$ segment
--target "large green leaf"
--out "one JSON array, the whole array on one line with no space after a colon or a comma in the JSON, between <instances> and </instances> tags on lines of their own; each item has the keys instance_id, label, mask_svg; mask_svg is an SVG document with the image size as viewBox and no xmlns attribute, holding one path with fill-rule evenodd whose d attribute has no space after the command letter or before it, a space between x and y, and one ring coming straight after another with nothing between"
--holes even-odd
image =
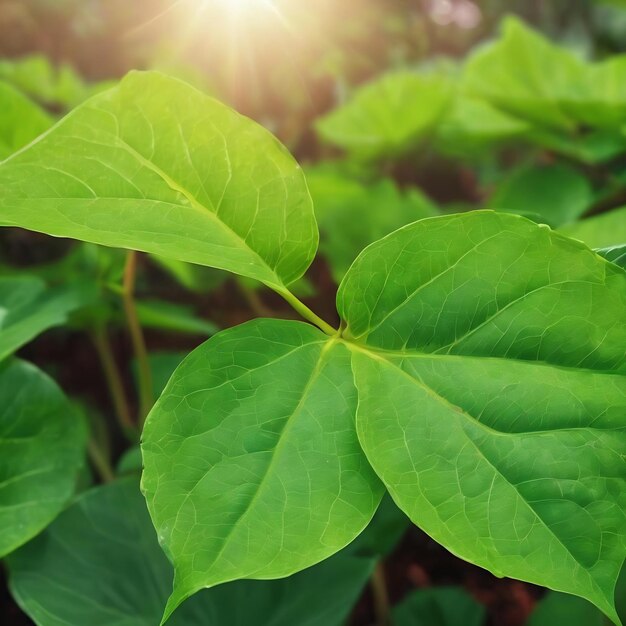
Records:
<instances>
[{"instance_id":1,"label":"large green leaf","mask_svg":"<svg viewBox=\"0 0 626 626\"><path fill-rule=\"evenodd\" d=\"M320 229L320 250L329 263L334 277L339 283L351 264L363 248L400 227L419 219L437 214L437 207L417 189L399 190L391 180L386 179L368 185L347 177L341 173L319 167L306 173Z\"/></svg>"},{"instance_id":2,"label":"large green leaf","mask_svg":"<svg viewBox=\"0 0 626 626\"><path fill-rule=\"evenodd\" d=\"M38 106L21 93L6 83L0 82L0 110L2 114L0 118L0 159L3 159L24 146L46 130L52 125L52 118Z\"/></svg>"},{"instance_id":3,"label":"large green leaf","mask_svg":"<svg viewBox=\"0 0 626 626\"><path fill-rule=\"evenodd\" d=\"M318 121L317 128L322 137L328 141L357 155L372 158L396 156L415 146L418 141L433 130L446 109L451 95L450 81L443 76L396 71L358 89L350 101Z\"/></svg>"},{"instance_id":4,"label":"large green leaf","mask_svg":"<svg viewBox=\"0 0 626 626\"><path fill-rule=\"evenodd\" d=\"M38 141L0 165L0 222L54 235L79 239L109 246L131 248L230 271L254 278L280 289L303 274L315 253L318 236L310 197L301 170L285 149L263 128L180 81L155 73L131 73L115 88L92 98L67 116Z\"/></svg>"},{"instance_id":5,"label":"large green leaf","mask_svg":"<svg viewBox=\"0 0 626 626\"><path fill-rule=\"evenodd\" d=\"M490 201L490 206L495 209L518 214L542 221L554 227L573 222L589 209L593 201L593 190L587 178L571 167L561 164L524 167L517 170L500 185Z\"/></svg>"},{"instance_id":6,"label":"large green leaf","mask_svg":"<svg viewBox=\"0 0 626 626\"><path fill-rule=\"evenodd\" d=\"M54 522L40 537L12 555L8 561L11 591L22 608L40 626L155 626L160 620L170 587L172 568L160 547L135 479L125 479L86 493ZM276 581L240 581L206 591L189 600L172 617L169 623L175 626L339 626L356 600L372 569L372 560L338 555L321 564L290 578Z\"/></svg>"},{"instance_id":7,"label":"large green leaf","mask_svg":"<svg viewBox=\"0 0 626 626\"><path fill-rule=\"evenodd\" d=\"M0 364L0 557L9 553L33 537L55 518L73 494L78 474L83 462L85 439L85 427L55 383L32 365L15 359Z\"/></svg>"},{"instance_id":8,"label":"large green leaf","mask_svg":"<svg viewBox=\"0 0 626 626\"><path fill-rule=\"evenodd\" d=\"M286 576L326 558L352 541L370 521L382 496L382 488L361 452L353 423L357 400L350 367L350 354L344 346L305 323L274 320L258 320L217 334L187 357L176 372L148 418L143 435L144 471L142 485L161 544L173 561L176 570L173 594L168 604L167 616L186 598L200 589L241 578L267 579Z\"/></svg>"},{"instance_id":9,"label":"large green leaf","mask_svg":"<svg viewBox=\"0 0 626 626\"><path fill-rule=\"evenodd\" d=\"M417 591L409 595L393 609L393 626L481 626L485 618L485 609L480 605L469 595L461 589L444 587Z\"/></svg>"},{"instance_id":10,"label":"large green leaf","mask_svg":"<svg viewBox=\"0 0 626 626\"><path fill-rule=\"evenodd\" d=\"M357 423L359 438L370 461L400 507L419 526L454 553L501 576L511 576L586 597L614 619L613 596L616 578L626 555L626 376L626 273L580 244L517 216L474 211L464 215L426 219L399 230L366 249L351 268L339 290L338 307L346 326L344 335L353 354L353 368L359 396Z\"/></svg>"},{"instance_id":11,"label":"large green leaf","mask_svg":"<svg viewBox=\"0 0 626 626\"><path fill-rule=\"evenodd\" d=\"M47 288L45 283L39 278L31 276L22 276L18 277L0 277L0 361L47 329L61 325L67 321L68 314L82 305L89 298L88 290L73 287Z\"/></svg>"},{"instance_id":12,"label":"large green leaf","mask_svg":"<svg viewBox=\"0 0 626 626\"><path fill-rule=\"evenodd\" d=\"M626 243L626 206L571 224L563 226L558 230L569 237L582 241L590 247L595 248L603 248L612 247Z\"/></svg>"}]
</instances>

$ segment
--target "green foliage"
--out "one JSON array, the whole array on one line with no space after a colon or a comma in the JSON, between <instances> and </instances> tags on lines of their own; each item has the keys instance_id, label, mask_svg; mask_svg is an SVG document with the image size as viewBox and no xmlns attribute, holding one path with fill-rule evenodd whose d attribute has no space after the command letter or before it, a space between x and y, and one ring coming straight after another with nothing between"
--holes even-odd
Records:
<instances>
[{"instance_id":1,"label":"green foliage","mask_svg":"<svg viewBox=\"0 0 626 626\"><path fill-rule=\"evenodd\" d=\"M582 241L590 247L595 248L605 248L623 244L626 240L626 207L622 207L572 224L566 225L560 228L560 232L569 237Z\"/></svg>"},{"instance_id":2,"label":"green foliage","mask_svg":"<svg viewBox=\"0 0 626 626\"><path fill-rule=\"evenodd\" d=\"M175 568L174 591L167 599L171 567L154 540L143 503L132 480L87 493L36 541L10 559L13 589L24 609L43 625L105 623L114 613L122 623L156 623L166 604L164 620L182 624L216 623L341 624L371 569L373 555L385 555L403 533L408 518L453 553L500 576L510 576L587 598L616 623L614 587L626 554L625 414L626 274L620 267L624 208L576 222L595 208L591 182L578 170L558 162L514 170L489 203L500 210L434 217L439 210L416 189L401 190L387 176L349 177L338 168L313 168L310 182L322 233L322 249L340 286L336 301L341 324L336 330L301 303L287 286L302 277L316 253L318 234L307 182L295 160L266 130L183 83L156 73L132 73L117 87L82 104L37 141L0 164L0 223L108 246L148 252L187 288L202 292L216 275L190 264L232 272L265 284L287 300L308 322L260 319L217 333L180 363L147 419L142 436L142 488L159 542ZM359 90L351 101L318 124L321 135L354 157L389 163L411 154L428 139L451 155L519 138L592 162L624 149L621 64L590 64L538 37L517 21L508 21L503 39L477 52L465 69L466 83L456 94L449 72L394 73ZM65 317L71 305L36 279L5 279L0 359ZM35 460L48 463L63 453L63 488L34 495L25 522L8 520L8 552L41 530L68 499L82 452L82 430L75 428L36 450ZM82 312L81 328L102 330L116 318L105 291L130 297L119 285L123 256L98 252L87 273L76 262L90 247L61 263L81 284L93 282L99 294ZM414 594L395 612L399 623L417 623L429 610L451 625L460 606L464 622L481 620L481 610L464 596L453 601L448 590ZM184 307L138 300L143 325L209 335L217 330ZM33 416L20 443L40 444L31 434L45 410L72 420L58 389L47 381L24 398L19 420ZM29 367L7 360L0 371L0 393L24 387ZM598 255L581 243L512 213L524 213L594 247L621 246ZM0 497L25 473L17 455ZM179 357L167 355L151 369L169 373ZM120 472L138 469L137 449L121 462ZM304 615L313 590L325 612ZM285 577L312 568L280 583L242 581ZM14 428L14 406L6 402L6 424ZM138 350L140 375L151 364ZM113 380L113 398L125 393ZM205 586L213 588L178 606ZM71 557L58 564L68 544ZM603 88L590 96L594 81ZM156 376L159 391L166 374Z\"/></svg>"},{"instance_id":3,"label":"green foliage","mask_svg":"<svg viewBox=\"0 0 626 626\"><path fill-rule=\"evenodd\" d=\"M93 84L87 84L69 64L53 65L47 57L35 54L14 60L4 59L0 60L0 79L9 83L41 104L57 106L67 109L78 105L91 96L111 86L113 82L105 82Z\"/></svg>"},{"instance_id":4,"label":"green foliage","mask_svg":"<svg viewBox=\"0 0 626 626\"><path fill-rule=\"evenodd\" d=\"M480 626L484 623L485 611L472 597L460 589L445 588L428 589L415 592L406 597L393 611L393 626Z\"/></svg>"},{"instance_id":5,"label":"green foliage","mask_svg":"<svg viewBox=\"0 0 626 626\"><path fill-rule=\"evenodd\" d=\"M359 400L357 419L358 437L373 467L400 506L416 524L456 554L501 576L508 575L586 597L614 618L613 589L624 558L624 479L619 470L626 447L623 416L626 410L623 347L626 343L626 274L578 244L517 217L475 212L466 215L424 220L400 230L368 248L351 268L338 292L338 308L347 325L343 335L349 342ZM587 311L583 317L570 314L581 306Z\"/></svg>"},{"instance_id":6,"label":"green foliage","mask_svg":"<svg viewBox=\"0 0 626 626\"><path fill-rule=\"evenodd\" d=\"M589 209L593 201L593 190L587 178L571 167L560 164L545 166L531 166L518 169L500 185L490 200L490 206L495 209L526 216L530 218L556 227L576 221Z\"/></svg>"},{"instance_id":7,"label":"green foliage","mask_svg":"<svg viewBox=\"0 0 626 626\"><path fill-rule=\"evenodd\" d=\"M78 309L88 301L90 296L89 290L72 286L53 288L47 288L45 282L37 277L22 275L11 277L0 277L0 360L8 356L49 328L62 325L68 321L68 315Z\"/></svg>"},{"instance_id":8,"label":"green foliage","mask_svg":"<svg viewBox=\"0 0 626 626\"><path fill-rule=\"evenodd\" d=\"M0 363L0 508L0 556L5 556L36 535L50 523L64 507L73 495L79 471L82 467L85 442L85 430L83 424L61 391L46 375L30 364L15 359Z\"/></svg>"},{"instance_id":9,"label":"green foliage","mask_svg":"<svg viewBox=\"0 0 626 626\"><path fill-rule=\"evenodd\" d=\"M39 626L84 626L88 624L127 624L153 626L158 623L167 597L172 567L160 548L134 477L85 493L37 539L12 555L8 562L12 592L22 607ZM348 555L339 555L322 564L288 579L264 582L240 581L198 594L175 613L169 623L173 626L248 626L253 623L277 626L340 626L371 572L373 561Z\"/></svg>"},{"instance_id":10,"label":"green foliage","mask_svg":"<svg viewBox=\"0 0 626 626\"><path fill-rule=\"evenodd\" d=\"M307 171L307 179L313 200L320 231L320 251L329 263L335 280L339 283L354 260L363 248L400 227L419 219L436 215L438 208L416 188L401 192L391 180L384 180L367 185L329 168Z\"/></svg>"},{"instance_id":11,"label":"green foliage","mask_svg":"<svg viewBox=\"0 0 626 626\"><path fill-rule=\"evenodd\" d=\"M533 137L535 141L565 154L590 162L605 160L624 150L626 145L620 129L626 120L626 91L623 86L626 69L626 56L595 64L587 63L565 49L552 43L517 19L511 18L505 20L501 39L477 51L468 61L464 75L464 90L471 95L485 100L503 112L534 125Z\"/></svg>"},{"instance_id":12,"label":"green foliage","mask_svg":"<svg viewBox=\"0 0 626 626\"><path fill-rule=\"evenodd\" d=\"M365 460L355 435L354 418L357 397L352 378L349 350L312 327L298 322L259 320L223 332L193 352L177 370L148 419L143 434L144 471L142 485L162 545L173 560L176 569L175 588L166 615L198 589L241 578L274 578L291 574L324 559L351 542L371 520L382 495L381 486ZM211 425L207 430L206 413L211 407Z\"/></svg>"},{"instance_id":13,"label":"green foliage","mask_svg":"<svg viewBox=\"0 0 626 626\"><path fill-rule=\"evenodd\" d=\"M2 114L0 118L0 161L30 142L52 125L52 119L46 112L9 84L0 82L0 110Z\"/></svg>"},{"instance_id":14,"label":"green foliage","mask_svg":"<svg viewBox=\"0 0 626 626\"><path fill-rule=\"evenodd\" d=\"M597 250L598 254L599 254L608 260L625 269L626 269L626 244L610 247Z\"/></svg>"},{"instance_id":15,"label":"green foliage","mask_svg":"<svg viewBox=\"0 0 626 626\"><path fill-rule=\"evenodd\" d=\"M559 593L551 592L542 600L532 614L526 626L552 626L563 623L572 626L602 626L606 623L602 615L595 607L584 600L575 596Z\"/></svg>"},{"instance_id":16,"label":"green foliage","mask_svg":"<svg viewBox=\"0 0 626 626\"><path fill-rule=\"evenodd\" d=\"M393 73L358 90L348 103L318 121L317 128L324 139L360 157L377 158L399 155L411 148L428 134L445 111L451 96L451 85L445 77L405 72Z\"/></svg>"},{"instance_id":17,"label":"green foliage","mask_svg":"<svg viewBox=\"0 0 626 626\"><path fill-rule=\"evenodd\" d=\"M266 130L181 82L155 73L132 73L115 88L97 96L75 110L44 137L0 166L0 200L3 223L104 245L131 248L232 271L259 280L279 289L303 275L317 248L317 234L311 201L300 168ZM162 113L176 111L176 123Z\"/></svg>"}]
</instances>

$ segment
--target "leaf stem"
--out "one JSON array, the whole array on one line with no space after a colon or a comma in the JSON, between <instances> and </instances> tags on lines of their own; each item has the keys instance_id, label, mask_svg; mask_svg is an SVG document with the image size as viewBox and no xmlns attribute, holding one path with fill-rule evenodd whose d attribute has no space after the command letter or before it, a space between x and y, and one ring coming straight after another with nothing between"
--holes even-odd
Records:
<instances>
[{"instance_id":1,"label":"leaf stem","mask_svg":"<svg viewBox=\"0 0 626 626\"><path fill-rule=\"evenodd\" d=\"M272 310L268 307L265 304L256 290L250 287L242 280L236 277L236 283L239 290L248 305L254 314L260 317L275 317Z\"/></svg>"},{"instance_id":2,"label":"leaf stem","mask_svg":"<svg viewBox=\"0 0 626 626\"><path fill-rule=\"evenodd\" d=\"M390 619L390 607L383 562L382 561L377 563L370 581L374 602L374 606L376 617L376 622L377 626L389 626L391 622Z\"/></svg>"},{"instance_id":3,"label":"leaf stem","mask_svg":"<svg viewBox=\"0 0 626 626\"><path fill-rule=\"evenodd\" d=\"M130 250L127 254L123 280L123 290L122 297L129 331L137 363L138 373L139 399L140 406L139 413L139 423L142 424L152 407L154 402L152 376L143 330L139 321L134 298L137 268L137 252Z\"/></svg>"},{"instance_id":4,"label":"leaf stem","mask_svg":"<svg viewBox=\"0 0 626 626\"><path fill-rule=\"evenodd\" d=\"M276 290L278 294L286 300L292 307L296 311L305 319L315 325L326 334L332 337L338 335L339 331L326 322L317 315L291 292L286 288L284 289Z\"/></svg>"},{"instance_id":5,"label":"leaf stem","mask_svg":"<svg viewBox=\"0 0 626 626\"><path fill-rule=\"evenodd\" d=\"M116 364L111 347L108 336L104 328L97 328L91 333L91 337L97 352L114 407L117 419L121 427L125 434L135 433L136 429L131 416L131 410L124 389L121 376Z\"/></svg>"},{"instance_id":6,"label":"leaf stem","mask_svg":"<svg viewBox=\"0 0 626 626\"><path fill-rule=\"evenodd\" d=\"M104 483L112 482L115 478L115 474L111 466L107 457L97 444L93 438L88 441L87 449L89 458L94 468Z\"/></svg>"}]
</instances>

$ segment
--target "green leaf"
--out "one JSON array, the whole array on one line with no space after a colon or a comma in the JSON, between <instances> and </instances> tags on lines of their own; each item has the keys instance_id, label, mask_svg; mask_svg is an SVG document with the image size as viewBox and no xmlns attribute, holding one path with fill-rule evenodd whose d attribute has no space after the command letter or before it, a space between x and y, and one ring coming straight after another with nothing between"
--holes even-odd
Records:
<instances>
[{"instance_id":1,"label":"green leaf","mask_svg":"<svg viewBox=\"0 0 626 626\"><path fill-rule=\"evenodd\" d=\"M623 468L626 451L626 273L580 244L517 216L477 211L462 215L426 219L401 229L365 250L349 271L338 293L338 308L345 322L359 399L357 422L359 438L369 460L398 504L418 526L457 555L502 576L510 576L585 597L614 619L613 593L618 573L626 555L626 482Z\"/></svg>"},{"instance_id":2,"label":"green leaf","mask_svg":"<svg viewBox=\"0 0 626 626\"><path fill-rule=\"evenodd\" d=\"M61 391L51 379L30 364L17 360L10 360L0 364L0 557L9 553L36 535L56 517L73 494L77 478L83 462L86 435L84 423L80 420Z\"/></svg>"},{"instance_id":3,"label":"green leaf","mask_svg":"<svg viewBox=\"0 0 626 626\"><path fill-rule=\"evenodd\" d=\"M586 65L567 50L552 43L528 27L519 19L511 17L504 19L501 38L492 44L478 49L468 61L464 75L464 88L470 95L484 99L504 112L545 127L565 131L574 131L577 122L568 105L577 100L590 98L589 86L587 82Z\"/></svg>"},{"instance_id":4,"label":"green leaf","mask_svg":"<svg viewBox=\"0 0 626 626\"><path fill-rule=\"evenodd\" d=\"M197 316L191 307L172 303L160 300L140 300L136 304L139 320L143 327L186 334L205 336L211 336L220 330L214 323Z\"/></svg>"},{"instance_id":5,"label":"green leaf","mask_svg":"<svg viewBox=\"0 0 626 626\"><path fill-rule=\"evenodd\" d=\"M558 624L566 624L570 626L603 626L605 622L603 615L591 604L581 598L563 593L551 592L540 602L533 612L526 626L554 626Z\"/></svg>"},{"instance_id":6,"label":"green leaf","mask_svg":"<svg viewBox=\"0 0 626 626\"><path fill-rule=\"evenodd\" d=\"M626 150L626 143L617 131L626 119L626 90L623 86L626 75L626 57L622 56L603 63L593 64L582 61L566 49L554 44L516 18L509 17L504 22L502 37L494 43L481 48L469 58L464 76L464 92L471 96L483 99L503 112L533 124L532 141L585 162L598 163Z\"/></svg>"},{"instance_id":7,"label":"green leaf","mask_svg":"<svg viewBox=\"0 0 626 626\"><path fill-rule=\"evenodd\" d=\"M8 561L11 591L23 610L40 626L109 626L126 624L136 626L155 626L159 621L166 601L172 573L171 565L159 547L155 533L135 479L124 479L84 494L39 537L11 556ZM373 561L338 554L321 564L288 579L273 581L240 581L202 592L183 605L170 619L171 626L249 626L253 624L279 626L340 626L371 573Z\"/></svg>"},{"instance_id":8,"label":"green leaf","mask_svg":"<svg viewBox=\"0 0 626 626\"><path fill-rule=\"evenodd\" d=\"M424 217L428 217L438 214L435 205L417 189L400 191L391 180L382 180L376 183L367 185L339 173L317 168L306 173L321 233L320 250L329 263L335 280L339 283L351 264L363 248L400 227Z\"/></svg>"},{"instance_id":9,"label":"green leaf","mask_svg":"<svg viewBox=\"0 0 626 626\"><path fill-rule=\"evenodd\" d=\"M52 119L47 113L21 93L8 84L0 82L0 109L3 113L0 117L0 159L3 159L32 141L52 125Z\"/></svg>"},{"instance_id":10,"label":"green leaf","mask_svg":"<svg viewBox=\"0 0 626 626\"><path fill-rule=\"evenodd\" d=\"M73 111L41 139L0 165L0 202L3 223L58 236L75 238L108 246L130 248L235 272L261 281L279 290L303 274L315 254L318 236L311 201L302 172L291 156L265 129L178 80L155 73L132 73L117 87L95 97Z\"/></svg>"},{"instance_id":11,"label":"green leaf","mask_svg":"<svg viewBox=\"0 0 626 626\"><path fill-rule=\"evenodd\" d=\"M156 395L160 395L166 387L167 383L176 369L186 356L186 353L170 352L151 352L149 356L149 362L152 376L153 390ZM138 386L137 366L136 359L132 364L132 371L135 382Z\"/></svg>"},{"instance_id":12,"label":"green leaf","mask_svg":"<svg viewBox=\"0 0 626 626\"><path fill-rule=\"evenodd\" d=\"M499 186L490 202L490 206L495 209L538 219L554 227L573 222L589 209L593 201L593 190L587 178L571 167L560 164L543 166L531 166L518 169Z\"/></svg>"},{"instance_id":13,"label":"green leaf","mask_svg":"<svg viewBox=\"0 0 626 626\"><path fill-rule=\"evenodd\" d=\"M462 158L466 157L474 151L490 147L497 142L503 143L528 137L533 124L501 111L484 100L470 97L462 93L457 95L452 106L438 128L437 135L438 148L445 153Z\"/></svg>"},{"instance_id":14,"label":"green leaf","mask_svg":"<svg viewBox=\"0 0 626 626\"><path fill-rule=\"evenodd\" d=\"M395 72L359 88L349 102L328 114L317 122L317 129L324 139L358 156L369 158L394 157L416 146L421 139L432 131L445 111L451 97L451 83L445 76L432 75L409 72Z\"/></svg>"},{"instance_id":15,"label":"green leaf","mask_svg":"<svg viewBox=\"0 0 626 626\"><path fill-rule=\"evenodd\" d=\"M605 248L626 243L626 207L622 207L617 209L561 227L558 231L569 237L582 241L592 248Z\"/></svg>"},{"instance_id":16,"label":"green leaf","mask_svg":"<svg viewBox=\"0 0 626 626\"><path fill-rule=\"evenodd\" d=\"M93 84L86 83L70 65L64 64L55 67L45 55L34 54L17 59L6 59L0 60L0 78L10 83L26 94L40 103L66 109L81 103L90 96L112 86L113 81L105 81Z\"/></svg>"},{"instance_id":17,"label":"green leaf","mask_svg":"<svg viewBox=\"0 0 626 626\"><path fill-rule=\"evenodd\" d=\"M463 590L455 588L437 588L417 591L411 594L393 609L393 626L480 626L484 623L485 615L485 609Z\"/></svg>"},{"instance_id":18,"label":"green leaf","mask_svg":"<svg viewBox=\"0 0 626 626\"><path fill-rule=\"evenodd\" d=\"M0 360L5 358L46 330L66 323L69 313L80 307L89 297L87 290L71 286L48 289L43 281L33 276L21 276L19 277L0 277Z\"/></svg>"},{"instance_id":19,"label":"green leaf","mask_svg":"<svg viewBox=\"0 0 626 626\"><path fill-rule=\"evenodd\" d=\"M180 365L148 418L143 435L144 471L142 485L162 545L173 561L176 570L174 588L166 612L166 617L186 598L202 588L241 578L267 579L287 576L330 556L353 540L370 521L382 497L382 489L360 449L354 427L356 400L348 349L308 324L276 320L259 320L219 333L196 350Z\"/></svg>"},{"instance_id":20,"label":"green leaf","mask_svg":"<svg viewBox=\"0 0 626 626\"><path fill-rule=\"evenodd\" d=\"M600 249L596 250L600 256L601 256L626 270L626 244L619 245Z\"/></svg>"}]
</instances>

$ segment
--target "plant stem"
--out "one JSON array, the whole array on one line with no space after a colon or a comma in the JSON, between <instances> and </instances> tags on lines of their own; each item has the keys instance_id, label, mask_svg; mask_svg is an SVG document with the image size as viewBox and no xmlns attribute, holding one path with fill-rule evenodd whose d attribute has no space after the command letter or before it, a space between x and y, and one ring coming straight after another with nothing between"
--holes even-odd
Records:
<instances>
[{"instance_id":1,"label":"plant stem","mask_svg":"<svg viewBox=\"0 0 626 626\"><path fill-rule=\"evenodd\" d=\"M237 286L240 292L255 315L262 317L274 317L274 315L270 308L266 306L256 290L248 286L244 281L237 278L236 281Z\"/></svg>"},{"instance_id":2,"label":"plant stem","mask_svg":"<svg viewBox=\"0 0 626 626\"><path fill-rule=\"evenodd\" d=\"M316 326L326 334L330 336L335 336L338 334L338 330L334 328L318 316L308 307L302 302L291 292L286 288L283 290L277 290L277 293L287 301L302 317Z\"/></svg>"},{"instance_id":3,"label":"plant stem","mask_svg":"<svg viewBox=\"0 0 626 626\"><path fill-rule=\"evenodd\" d=\"M376 566L370 582L374 601L374 606L377 626L390 626L390 609L388 593L386 583L383 563L379 562Z\"/></svg>"},{"instance_id":4,"label":"plant stem","mask_svg":"<svg viewBox=\"0 0 626 626\"><path fill-rule=\"evenodd\" d=\"M132 419L130 407L126 397L121 377L115 361L109 340L105 328L98 328L91 335L95 347L103 370L117 419L124 432L127 434L135 431L135 426Z\"/></svg>"},{"instance_id":5,"label":"plant stem","mask_svg":"<svg viewBox=\"0 0 626 626\"><path fill-rule=\"evenodd\" d=\"M87 447L88 455L91 462L96 471L104 483L112 482L115 478L115 474L106 456L93 439L89 439Z\"/></svg>"},{"instance_id":6,"label":"plant stem","mask_svg":"<svg viewBox=\"0 0 626 626\"><path fill-rule=\"evenodd\" d=\"M129 331L137 363L138 373L139 399L140 408L139 423L142 424L153 405L153 390L152 375L143 331L138 318L134 297L136 280L137 264L137 253L133 251L128 251L124 272L122 297Z\"/></svg>"}]
</instances>

